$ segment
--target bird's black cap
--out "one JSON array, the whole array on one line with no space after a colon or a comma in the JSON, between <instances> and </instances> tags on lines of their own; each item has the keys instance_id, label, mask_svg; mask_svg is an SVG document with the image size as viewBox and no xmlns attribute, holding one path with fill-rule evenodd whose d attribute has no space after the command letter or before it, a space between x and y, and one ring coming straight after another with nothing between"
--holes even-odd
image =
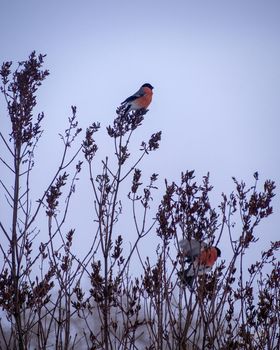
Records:
<instances>
[{"instance_id":1,"label":"bird's black cap","mask_svg":"<svg viewBox=\"0 0 280 350\"><path fill-rule=\"evenodd\" d=\"M215 247L217 251L217 256L220 257L221 255L221 250L217 247Z\"/></svg>"},{"instance_id":2,"label":"bird's black cap","mask_svg":"<svg viewBox=\"0 0 280 350\"><path fill-rule=\"evenodd\" d=\"M147 83L146 83L141 86L143 87L147 87L151 89L152 91L153 87L151 84Z\"/></svg>"}]
</instances>

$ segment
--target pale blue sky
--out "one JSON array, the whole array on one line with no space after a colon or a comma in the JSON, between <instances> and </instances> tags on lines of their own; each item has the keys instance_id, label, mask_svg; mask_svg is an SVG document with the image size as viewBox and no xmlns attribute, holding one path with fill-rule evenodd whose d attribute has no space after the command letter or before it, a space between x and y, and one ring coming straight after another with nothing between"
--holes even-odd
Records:
<instances>
[{"instance_id":1,"label":"pale blue sky","mask_svg":"<svg viewBox=\"0 0 280 350\"><path fill-rule=\"evenodd\" d=\"M144 124L137 134L137 142L147 138L155 131L162 130L163 135L160 149L142 163L148 177L153 171L160 174L158 195L154 198L156 206L161 196L164 177L170 181L179 179L180 171L195 169L199 180L209 170L214 188L214 200L218 203L220 192L230 193L233 189L232 176L253 183L252 173L259 171L261 182L270 177L280 186L279 170L280 90L280 2L263 0L221 1L112 1L76 1L2 0L0 4L0 19L1 41L0 60L25 60L32 50L47 54L46 67L50 69L50 75L39 92L38 111L43 110L46 114L44 138L38 149L38 167L34 173L40 180L37 185L39 194L49 179L51 170L55 168L60 141L57 135L65 128L71 105L77 105L81 126L85 127L94 121L100 121L103 129L98 138L102 143L104 153L111 149L109 138L104 142L105 128L113 119L116 106L128 96L136 91L142 83L149 82L154 86L154 99ZM79 194L73 207L79 218L74 217L72 225L88 236L91 219L87 216L92 208L88 209L88 177L86 173L81 178ZM267 240L279 239L279 197L274 200L275 214L259 229L266 232ZM1 125L6 122L1 101ZM84 203L85 209L78 211Z\"/></svg>"}]
</instances>

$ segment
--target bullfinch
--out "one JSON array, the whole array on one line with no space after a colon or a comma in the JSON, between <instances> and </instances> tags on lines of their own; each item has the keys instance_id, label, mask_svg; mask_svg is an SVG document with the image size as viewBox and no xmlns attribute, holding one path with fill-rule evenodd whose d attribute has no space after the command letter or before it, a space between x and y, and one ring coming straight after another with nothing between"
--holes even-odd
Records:
<instances>
[{"instance_id":1,"label":"bullfinch","mask_svg":"<svg viewBox=\"0 0 280 350\"><path fill-rule=\"evenodd\" d=\"M153 86L148 83L144 83L136 93L129 97L121 103L125 108L126 106L125 113L127 113L133 110L147 109L147 108L150 104L152 100L153 91Z\"/></svg>"},{"instance_id":2,"label":"bullfinch","mask_svg":"<svg viewBox=\"0 0 280 350\"><path fill-rule=\"evenodd\" d=\"M184 258L185 258L185 262L189 263L188 268L177 274L185 286L186 284L191 291L195 277L203 275L211 271L212 268L217 259L217 258L221 256L221 250L217 247L211 246L207 246L204 242L200 242L194 239L184 239L179 242L180 248Z\"/></svg>"}]
</instances>

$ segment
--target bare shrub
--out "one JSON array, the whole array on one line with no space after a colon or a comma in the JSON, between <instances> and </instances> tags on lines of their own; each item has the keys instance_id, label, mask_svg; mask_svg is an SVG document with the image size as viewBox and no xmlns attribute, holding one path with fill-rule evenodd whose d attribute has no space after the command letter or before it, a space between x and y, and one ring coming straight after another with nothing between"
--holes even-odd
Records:
<instances>
[{"instance_id":1,"label":"bare shrub","mask_svg":"<svg viewBox=\"0 0 280 350\"><path fill-rule=\"evenodd\" d=\"M221 203L217 209L211 205L210 196L212 189L208 174L198 184L194 171L183 171L180 183L165 181L166 188L156 213L151 213L151 205L157 186L158 174L151 174L146 186L140 166L141 161L160 146L161 132L152 133L150 139L142 142L138 153L130 149L133 134L144 122L147 110L126 113L123 107L117 108L116 117L107 129L107 133L114 146L114 156L103 159L101 166L95 161L98 148L95 137L101 126L97 121L88 127L81 143L76 107L72 106L67 129L60 135L63 145L60 164L39 199L32 197L32 172L35 165L35 151L42 134L43 112L34 117L34 109L37 104L36 92L49 73L43 69L44 57L33 52L26 61L20 62L12 73L12 62L3 63L0 74L2 79L1 91L5 101L11 128L9 134L0 133L3 146L0 157L2 166L9 175L0 181L4 203L11 214L0 218L1 243L0 302L1 309L0 330L0 346L5 349L176 349L279 349L280 299L279 291L280 267L276 256L280 242L271 242L271 246L262 251L258 260L246 266L245 258L258 239L255 232L261 221L273 213L271 202L274 195L275 183L267 179L259 190L258 174L254 173L254 184L248 187L245 183L233 178L235 189L230 195L222 194ZM94 204L92 214L92 239L84 256L73 254L73 239L76 234L75 228L65 228L80 171L87 172L89 179L89 193ZM187 267L178 242L182 239L195 239L208 245L219 245L224 238L228 243L227 256L222 256L210 273L195 277L193 290L189 290L180 282L180 272ZM130 221L136 234L128 253L124 249L126 236L118 233L117 226L122 217L128 218L128 214L124 212L121 198L125 192L132 209ZM152 232L157 235L159 243L155 251L155 263L139 248L142 241L149 245L149 237ZM39 233L44 224L41 219L47 217L46 235L43 240ZM132 262L136 258L140 267L135 273Z\"/></svg>"}]
</instances>

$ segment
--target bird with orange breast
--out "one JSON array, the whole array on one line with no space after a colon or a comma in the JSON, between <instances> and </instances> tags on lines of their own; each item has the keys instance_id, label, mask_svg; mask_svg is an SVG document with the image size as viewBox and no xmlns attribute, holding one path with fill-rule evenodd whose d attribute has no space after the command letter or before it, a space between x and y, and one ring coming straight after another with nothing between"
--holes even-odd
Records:
<instances>
[{"instance_id":1,"label":"bird with orange breast","mask_svg":"<svg viewBox=\"0 0 280 350\"><path fill-rule=\"evenodd\" d=\"M217 258L221 256L221 250L217 247L211 246L207 246L205 242L200 242L194 239L184 239L179 242L181 251L185 260L189 264L188 268L178 273L178 275L183 285L187 285L191 291L196 276L201 276L211 271L212 268L217 259Z\"/></svg>"},{"instance_id":2,"label":"bird with orange breast","mask_svg":"<svg viewBox=\"0 0 280 350\"><path fill-rule=\"evenodd\" d=\"M131 96L129 97L121 103L126 109L125 110L125 114L129 112L134 110L147 109L150 104L152 100L153 92L153 87L150 83L146 83L141 86L139 90Z\"/></svg>"}]
</instances>

